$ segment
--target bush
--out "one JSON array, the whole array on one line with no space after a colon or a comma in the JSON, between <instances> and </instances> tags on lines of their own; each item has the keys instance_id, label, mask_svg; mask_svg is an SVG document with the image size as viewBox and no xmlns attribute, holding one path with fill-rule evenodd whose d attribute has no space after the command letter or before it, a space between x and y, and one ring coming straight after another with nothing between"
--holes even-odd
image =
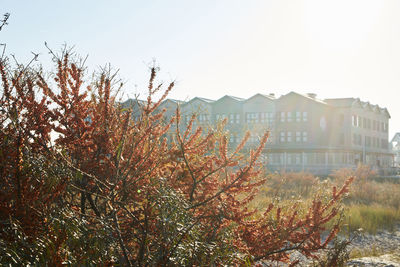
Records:
<instances>
[{"instance_id":1,"label":"bush","mask_svg":"<svg viewBox=\"0 0 400 267\"><path fill-rule=\"evenodd\" d=\"M178 109L173 121L164 123L163 112L156 110L175 84L171 82L160 99L154 99L154 94L163 88L161 84L156 84L156 68L151 69L147 99L141 107L140 120L132 118L132 107L123 107L118 100L119 85L115 84L115 74L105 68L91 80L85 80L85 67L66 50L59 56L55 56L56 72L52 80L48 80L40 68L28 66L12 66L4 57L0 62L0 74L2 79L0 145L0 210L0 239L3 249L0 259L1 264L36 265L58 265L62 264L85 265L219 265L253 263L266 259L274 261L290 262L289 253L296 250L308 257L316 257L319 250L325 248L338 232L339 224L334 224L325 241L321 241L321 233L326 230L325 225L338 215L340 200L348 190L351 180L347 180L341 190L334 187L330 195L322 198L317 194L303 212L298 212L294 201L288 210L271 203L263 210L257 210L249 205L265 180L257 160L269 136L265 134L259 147L244 157L238 154L246 142L248 134L233 152L228 152L227 135L221 131L211 130L203 136L201 128L192 129L194 116L185 131L180 131L180 114ZM309 194L313 180L307 176L293 182L304 181L302 194ZM176 128L171 140L167 138L167 133L174 124Z\"/></svg>"}]
</instances>

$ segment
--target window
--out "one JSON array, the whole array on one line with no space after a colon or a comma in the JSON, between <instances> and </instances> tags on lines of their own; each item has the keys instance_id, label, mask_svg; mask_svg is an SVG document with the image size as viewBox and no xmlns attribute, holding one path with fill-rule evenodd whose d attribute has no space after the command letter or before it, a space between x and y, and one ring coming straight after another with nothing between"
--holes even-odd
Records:
<instances>
[{"instance_id":1,"label":"window","mask_svg":"<svg viewBox=\"0 0 400 267\"><path fill-rule=\"evenodd\" d=\"M301 163L301 154L297 153L295 155L295 163L296 165L300 165Z\"/></svg>"},{"instance_id":2,"label":"window","mask_svg":"<svg viewBox=\"0 0 400 267\"><path fill-rule=\"evenodd\" d=\"M301 120L301 112L300 111L296 111L296 122L300 122Z\"/></svg>"},{"instance_id":3,"label":"window","mask_svg":"<svg viewBox=\"0 0 400 267\"><path fill-rule=\"evenodd\" d=\"M340 114L339 119L339 125L342 126L344 125L344 114Z\"/></svg>"},{"instance_id":4,"label":"window","mask_svg":"<svg viewBox=\"0 0 400 267\"><path fill-rule=\"evenodd\" d=\"M326 159L325 157L325 153L318 153L317 151L316 156L316 163L319 164L325 164Z\"/></svg>"},{"instance_id":5,"label":"window","mask_svg":"<svg viewBox=\"0 0 400 267\"><path fill-rule=\"evenodd\" d=\"M339 143L342 145L344 145L345 141L344 143L344 133L342 133L341 132L340 137Z\"/></svg>"},{"instance_id":6,"label":"window","mask_svg":"<svg viewBox=\"0 0 400 267\"><path fill-rule=\"evenodd\" d=\"M216 118L217 122L219 120L224 120L226 118L226 114L216 114Z\"/></svg>"},{"instance_id":7,"label":"window","mask_svg":"<svg viewBox=\"0 0 400 267\"><path fill-rule=\"evenodd\" d=\"M240 114L236 114L236 123L239 124L240 122Z\"/></svg>"},{"instance_id":8,"label":"window","mask_svg":"<svg viewBox=\"0 0 400 267\"><path fill-rule=\"evenodd\" d=\"M367 128L370 129L371 129L371 121L369 118L367 121Z\"/></svg>"},{"instance_id":9,"label":"window","mask_svg":"<svg viewBox=\"0 0 400 267\"><path fill-rule=\"evenodd\" d=\"M274 136L272 131L271 132L270 130L269 135L267 142L269 143L272 143L273 141Z\"/></svg>"},{"instance_id":10,"label":"window","mask_svg":"<svg viewBox=\"0 0 400 267\"><path fill-rule=\"evenodd\" d=\"M292 142L292 132L287 132L287 142Z\"/></svg>"},{"instance_id":11,"label":"window","mask_svg":"<svg viewBox=\"0 0 400 267\"><path fill-rule=\"evenodd\" d=\"M250 112L248 113L246 113L246 122L251 123L258 123L258 115L259 115L258 113ZM238 113L237 115L239 115Z\"/></svg>"},{"instance_id":12,"label":"window","mask_svg":"<svg viewBox=\"0 0 400 267\"><path fill-rule=\"evenodd\" d=\"M235 123L235 114L231 114L229 115L230 119L229 121L231 124Z\"/></svg>"},{"instance_id":13,"label":"window","mask_svg":"<svg viewBox=\"0 0 400 267\"><path fill-rule=\"evenodd\" d=\"M200 114L198 117L199 124L200 123L205 123L209 122L209 115L207 114Z\"/></svg>"},{"instance_id":14,"label":"window","mask_svg":"<svg viewBox=\"0 0 400 267\"><path fill-rule=\"evenodd\" d=\"M378 120L376 123L376 130L379 131L380 131L380 123Z\"/></svg>"},{"instance_id":15,"label":"window","mask_svg":"<svg viewBox=\"0 0 400 267\"><path fill-rule=\"evenodd\" d=\"M301 142L301 132L297 131L296 132L296 142Z\"/></svg>"},{"instance_id":16,"label":"window","mask_svg":"<svg viewBox=\"0 0 400 267\"><path fill-rule=\"evenodd\" d=\"M358 145L358 134L353 134L353 143L354 145Z\"/></svg>"},{"instance_id":17,"label":"window","mask_svg":"<svg viewBox=\"0 0 400 267\"><path fill-rule=\"evenodd\" d=\"M360 125L360 117L356 115L352 115L352 125L355 127L359 127Z\"/></svg>"},{"instance_id":18,"label":"window","mask_svg":"<svg viewBox=\"0 0 400 267\"><path fill-rule=\"evenodd\" d=\"M361 128L362 126L362 118L359 116L357 116L357 126Z\"/></svg>"},{"instance_id":19,"label":"window","mask_svg":"<svg viewBox=\"0 0 400 267\"><path fill-rule=\"evenodd\" d=\"M388 145L388 144L387 140L383 139L381 139L381 147L382 149L386 149Z\"/></svg>"},{"instance_id":20,"label":"window","mask_svg":"<svg viewBox=\"0 0 400 267\"><path fill-rule=\"evenodd\" d=\"M267 118L267 113L260 113L259 115L260 119L260 123L262 123L266 122Z\"/></svg>"},{"instance_id":21,"label":"window","mask_svg":"<svg viewBox=\"0 0 400 267\"><path fill-rule=\"evenodd\" d=\"M368 147L370 146L370 137L369 136L365 136L365 146Z\"/></svg>"},{"instance_id":22,"label":"window","mask_svg":"<svg viewBox=\"0 0 400 267\"><path fill-rule=\"evenodd\" d=\"M283 132L280 132L280 142L283 143L285 142L285 132L281 131Z\"/></svg>"},{"instance_id":23,"label":"window","mask_svg":"<svg viewBox=\"0 0 400 267\"><path fill-rule=\"evenodd\" d=\"M269 119L269 124L271 125L274 121L274 113L270 112L268 113Z\"/></svg>"},{"instance_id":24,"label":"window","mask_svg":"<svg viewBox=\"0 0 400 267\"><path fill-rule=\"evenodd\" d=\"M280 115L280 120L281 122L285 122L285 112L281 112Z\"/></svg>"},{"instance_id":25,"label":"window","mask_svg":"<svg viewBox=\"0 0 400 267\"><path fill-rule=\"evenodd\" d=\"M381 131L384 132L385 131L384 124L385 123L381 122Z\"/></svg>"},{"instance_id":26,"label":"window","mask_svg":"<svg viewBox=\"0 0 400 267\"><path fill-rule=\"evenodd\" d=\"M363 118L363 127L364 129L367 128L367 119L365 118Z\"/></svg>"},{"instance_id":27,"label":"window","mask_svg":"<svg viewBox=\"0 0 400 267\"><path fill-rule=\"evenodd\" d=\"M291 158L292 160L292 156L289 152L287 155L287 164L290 165L291 165L292 161Z\"/></svg>"},{"instance_id":28,"label":"window","mask_svg":"<svg viewBox=\"0 0 400 267\"><path fill-rule=\"evenodd\" d=\"M292 112L287 112L287 122L292 122Z\"/></svg>"},{"instance_id":29,"label":"window","mask_svg":"<svg viewBox=\"0 0 400 267\"><path fill-rule=\"evenodd\" d=\"M302 136L303 142L308 142L308 133L305 131L303 131L303 135Z\"/></svg>"},{"instance_id":30,"label":"window","mask_svg":"<svg viewBox=\"0 0 400 267\"><path fill-rule=\"evenodd\" d=\"M249 143L257 143L259 140L258 136L255 134L251 134L249 138Z\"/></svg>"},{"instance_id":31,"label":"window","mask_svg":"<svg viewBox=\"0 0 400 267\"><path fill-rule=\"evenodd\" d=\"M260 120L259 118L260 123L268 123L270 125L272 124L273 118L273 113L267 112L262 112L264 113L259 113L259 116Z\"/></svg>"},{"instance_id":32,"label":"window","mask_svg":"<svg viewBox=\"0 0 400 267\"><path fill-rule=\"evenodd\" d=\"M304 111L303 114L303 122L307 122L308 118L308 114L307 111Z\"/></svg>"},{"instance_id":33,"label":"window","mask_svg":"<svg viewBox=\"0 0 400 267\"><path fill-rule=\"evenodd\" d=\"M328 164L333 164L334 162L334 153L329 153L329 152L325 155L327 155L327 158Z\"/></svg>"}]
</instances>

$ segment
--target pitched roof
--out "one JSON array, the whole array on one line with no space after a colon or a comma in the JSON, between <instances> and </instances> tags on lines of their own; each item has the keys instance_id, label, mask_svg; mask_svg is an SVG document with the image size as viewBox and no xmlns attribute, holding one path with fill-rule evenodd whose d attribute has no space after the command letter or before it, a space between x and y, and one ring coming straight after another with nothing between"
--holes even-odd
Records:
<instances>
[{"instance_id":1,"label":"pitched roof","mask_svg":"<svg viewBox=\"0 0 400 267\"><path fill-rule=\"evenodd\" d=\"M226 95L222 97L215 101L213 102L218 102L223 99L226 98L232 99L232 100L240 102L244 101L245 99L229 95Z\"/></svg>"},{"instance_id":2,"label":"pitched roof","mask_svg":"<svg viewBox=\"0 0 400 267\"><path fill-rule=\"evenodd\" d=\"M182 105L186 105L196 100L199 100L206 103L211 103L215 101L215 100L208 99L206 98L199 97L195 97L193 98L187 102L186 102Z\"/></svg>"},{"instance_id":3,"label":"pitched roof","mask_svg":"<svg viewBox=\"0 0 400 267\"><path fill-rule=\"evenodd\" d=\"M393 137L391 141L389 142L391 143L396 142L400 142L400 132L397 132Z\"/></svg>"},{"instance_id":4,"label":"pitched roof","mask_svg":"<svg viewBox=\"0 0 400 267\"><path fill-rule=\"evenodd\" d=\"M229 97L237 101L243 101L246 99L238 97L229 95L226 95L226 97Z\"/></svg>"},{"instance_id":5,"label":"pitched roof","mask_svg":"<svg viewBox=\"0 0 400 267\"><path fill-rule=\"evenodd\" d=\"M147 104L147 101L146 100L134 99L131 98L121 103L122 107L125 107L135 105L142 106Z\"/></svg>"},{"instance_id":6,"label":"pitched roof","mask_svg":"<svg viewBox=\"0 0 400 267\"><path fill-rule=\"evenodd\" d=\"M349 107L353 105L353 103L357 100L354 98L333 98L329 99L325 99L324 101L329 104L336 107Z\"/></svg>"},{"instance_id":7,"label":"pitched roof","mask_svg":"<svg viewBox=\"0 0 400 267\"><path fill-rule=\"evenodd\" d=\"M387 109L388 108L382 108L375 104L372 104L369 102L362 101L358 98L334 98L332 99L325 99L326 102L331 105L337 107L351 107L357 104L361 107L365 109L368 109L374 112L383 113L385 113L390 119L390 115Z\"/></svg>"},{"instance_id":8,"label":"pitched roof","mask_svg":"<svg viewBox=\"0 0 400 267\"><path fill-rule=\"evenodd\" d=\"M256 94L245 100L244 100L245 102L249 101L258 96L260 96L270 100L275 100L275 97L270 95L260 94L262 93L258 93Z\"/></svg>"},{"instance_id":9,"label":"pitched roof","mask_svg":"<svg viewBox=\"0 0 400 267\"><path fill-rule=\"evenodd\" d=\"M167 98L169 99L167 99L162 102L170 101L176 104L184 104L185 102L185 101L173 99Z\"/></svg>"},{"instance_id":10,"label":"pitched roof","mask_svg":"<svg viewBox=\"0 0 400 267\"><path fill-rule=\"evenodd\" d=\"M278 99L281 99L291 95L299 96L310 100L320 104L326 105L328 104L324 101L311 96L302 94L292 91L285 95L283 95Z\"/></svg>"},{"instance_id":11,"label":"pitched roof","mask_svg":"<svg viewBox=\"0 0 400 267\"><path fill-rule=\"evenodd\" d=\"M199 97L195 97L197 98L205 102L206 102L210 103L216 101L214 100L213 100L205 98Z\"/></svg>"}]
</instances>

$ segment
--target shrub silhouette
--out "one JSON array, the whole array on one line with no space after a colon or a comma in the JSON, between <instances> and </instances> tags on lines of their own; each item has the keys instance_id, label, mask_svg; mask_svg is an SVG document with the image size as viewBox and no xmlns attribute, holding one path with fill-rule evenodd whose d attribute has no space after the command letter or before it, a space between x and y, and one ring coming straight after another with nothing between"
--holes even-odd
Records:
<instances>
[{"instance_id":1,"label":"shrub silhouette","mask_svg":"<svg viewBox=\"0 0 400 267\"><path fill-rule=\"evenodd\" d=\"M194 116L184 132L179 131L181 122L179 110L171 121L164 123L163 113L156 109L174 86L172 82L165 88L156 82L157 69L151 68L147 100L141 106L140 120L132 118L132 107L123 107L118 99L119 87L112 72L105 68L91 80L85 76L84 66L66 48L59 56L55 55L56 71L53 79L48 79L39 68L9 64L8 58L2 58L0 64L1 85L0 178L0 263L5 264L56 265L69 264L77 265L92 264L137 266L152 265L219 265L254 264L262 260L290 262L290 252L296 250L308 257L318 257L317 251L326 247L338 232L339 222L335 223L325 240L320 239L326 223L333 220L339 211L340 200L347 191L351 180L347 180L341 189L333 188L330 198L323 199L316 197L303 215L298 215L295 204L284 211L277 205L270 204L266 210L261 211L248 206L265 180L258 159L268 138L267 132L262 138L259 147L246 154L240 153L249 135L232 151L228 151L227 136L222 130L210 130L204 135L201 128L192 129ZM163 96L154 100L154 94L164 89ZM172 130L176 133L168 139L167 132Z\"/></svg>"}]
</instances>

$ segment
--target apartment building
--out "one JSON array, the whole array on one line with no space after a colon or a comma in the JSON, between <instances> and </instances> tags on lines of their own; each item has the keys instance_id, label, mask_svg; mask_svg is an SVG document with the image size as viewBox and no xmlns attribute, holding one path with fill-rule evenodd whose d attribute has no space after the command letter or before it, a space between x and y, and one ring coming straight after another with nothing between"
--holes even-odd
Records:
<instances>
[{"instance_id":1,"label":"apartment building","mask_svg":"<svg viewBox=\"0 0 400 267\"><path fill-rule=\"evenodd\" d=\"M394 167L399 170L400 168L400 134L399 132L395 134L390 143L390 146L394 155L393 163L393 167Z\"/></svg>"},{"instance_id":2,"label":"apartment building","mask_svg":"<svg viewBox=\"0 0 400 267\"><path fill-rule=\"evenodd\" d=\"M229 139L230 147L235 147L241 140L245 132L249 131L251 135L245 149L250 149L257 146L259 139L265 131L270 131L270 136L262 157L262 161L270 171L305 171L320 175L326 175L337 169L344 168L356 168L358 164L367 164L379 172L388 172L393 164L393 155L388 144L388 131L390 115L386 108L382 108L356 98L320 99L314 94L305 95L294 92L276 98L274 94L257 94L247 99L226 95L215 101L208 99L196 97L186 103L175 100L165 100L159 108L166 109L166 117L172 116L176 107L180 105L183 128L194 113L197 117L194 126L201 125L205 129L212 127L219 121L227 119L226 129L229 133Z\"/></svg>"}]
</instances>

